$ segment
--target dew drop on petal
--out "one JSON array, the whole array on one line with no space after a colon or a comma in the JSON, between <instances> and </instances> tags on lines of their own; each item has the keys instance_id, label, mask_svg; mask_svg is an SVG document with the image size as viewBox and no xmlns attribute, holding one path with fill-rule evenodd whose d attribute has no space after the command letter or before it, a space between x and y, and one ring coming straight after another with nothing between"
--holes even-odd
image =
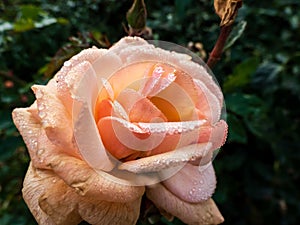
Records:
<instances>
[{"instance_id":1,"label":"dew drop on petal","mask_svg":"<svg viewBox=\"0 0 300 225\"><path fill-rule=\"evenodd\" d=\"M73 64L69 61L65 61L67 62L64 62L64 66L67 67L69 67Z\"/></svg>"},{"instance_id":2,"label":"dew drop on petal","mask_svg":"<svg viewBox=\"0 0 300 225\"><path fill-rule=\"evenodd\" d=\"M43 111L39 111L38 115L39 115L40 118L45 118L46 117L46 113Z\"/></svg>"},{"instance_id":3,"label":"dew drop on petal","mask_svg":"<svg viewBox=\"0 0 300 225\"><path fill-rule=\"evenodd\" d=\"M42 156L42 155L45 151L45 149L39 149L39 151L38 149L36 153L38 157Z\"/></svg>"},{"instance_id":4,"label":"dew drop on petal","mask_svg":"<svg viewBox=\"0 0 300 225\"><path fill-rule=\"evenodd\" d=\"M43 97L44 95L43 91L39 89L38 89L36 93L36 98L38 99Z\"/></svg>"}]
</instances>

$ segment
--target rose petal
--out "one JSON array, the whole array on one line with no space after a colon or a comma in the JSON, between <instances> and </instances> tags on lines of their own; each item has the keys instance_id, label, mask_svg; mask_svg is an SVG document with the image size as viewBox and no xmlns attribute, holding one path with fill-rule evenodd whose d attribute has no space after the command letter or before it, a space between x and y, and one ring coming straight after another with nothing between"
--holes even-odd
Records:
<instances>
[{"instance_id":1,"label":"rose petal","mask_svg":"<svg viewBox=\"0 0 300 225\"><path fill-rule=\"evenodd\" d=\"M170 178L164 181L163 180L163 185L170 191L178 197L184 201L193 203L197 203L206 200L212 196L216 187L216 179L213 167L211 163L209 163L205 170L199 170L199 166L195 166L188 163L180 171Z\"/></svg>"},{"instance_id":2,"label":"rose petal","mask_svg":"<svg viewBox=\"0 0 300 225\"><path fill-rule=\"evenodd\" d=\"M181 85L175 82L173 82L165 89L159 92L155 97L151 98L151 100L165 115L168 119L168 121L185 121L196 120L198 119L198 115L194 108L196 108L195 104L188 91L184 89ZM174 117L174 113L168 113L170 112L174 112L174 109L179 118Z\"/></svg>"},{"instance_id":3,"label":"rose petal","mask_svg":"<svg viewBox=\"0 0 300 225\"><path fill-rule=\"evenodd\" d=\"M130 122L160 122L167 121L166 117L163 114L151 101L132 89L124 89L119 95L117 99L117 100L123 107L127 113L129 117Z\"/></svg>"},{"instance_id":4,"label":"rose petal","mask_svg":"<svg viewBox=\"0 0 300 225\"><path fill-rule=\"evenodd\" d=\"M76 84L80 84L80 81L84 75L84 73L79 72L80 68L78 64L84 63L88 63L93 64L108 51L105 49L98 49L94 47L82 51L78 54L74 56L68 61L65 62L63 66L53 79L57 82L57 89L58 95L61 100L65 106L67 110L71 112L73 101L72 97L72 92L75 93ZM74 69L75 66L78 69Z\"/></svg>"},{"instance_id":5,"label":"rose petal","mask_svg":"<svg viewBox=\"0 0 300 225\"><path fill-rule=\"evenodd\" d=\"M145 71L149 70L153 65L153 63L151 62L142 62L144 63L140 63L125 67L124 63L118 66L120 67L114 66L114 70L110 71L110 75L105 75L104 73L100 73L102 79L103 78L108 79L104 82L109 84L109 85L113 91L115 99L117 98L122 90L129 89L137 89L144 80ZM110 98L110 94L108 93L107 88L103 87L98 96L98 102L100 102L104 99ZM93 65L95 68L95 66L99 67L99 65ZM101 64L101 65L105 67L107 65L102 65L102 63ZM111 54L106 54L108 55L107 57ZM103 59L99 60L102 62L102 60ZM96 108L97 110L97 105Z\"/></svg>"},{"instance_id":6,"label":"rose petal","mask_svg":"<svg viewBox=\"0 0 300 225\"><path fill-rule=\"evenodd\" d=\"M159 209L164 210L173 215L177 217L185 223L188 224L194 224L205 225L218 224L223 223L224 219L218 209L213 200L209 199L203 202L195 204L186 202L181 200L174 195L169 191L161 184L157 184L152 187L147 188L146 195Z\"/></svg>"},{"instance_id":7,"label":"rose petal","mask_svg":"<svg viewBox=\"0 0 300 225\"><path fill-rule=\"evenodd\" d=\"M122 202L113 202L103 201L99 199L97 194L94 192L94 198L87 198L77 194L74 190L65 184L63 180L62 180L49 170L42 170L36 169L30 165L24 181L23 195L26 202L34 216L39 224L60 225L69 225L78 224L83 220L91 224L99 224L103 225L118 224L124 224L128 225L135 224L138 218L140 205L141 201L141 197Z\"/></svg>"},{"instance_id":8,"label":"rose petal","mask_svg":"<svg viewBox=\"0 0 300 225\"><path fill-rule=\"evenodd\" d=\"M49 141L44 129L42 129L39 119L36 107L36 102L29 108L22 108L14 109L12 114L14 122L16 125L24 140L29 151L30 157L34 166L43 169L49 169L49 167L46 163L44 159L51 155L59 153L59 148ZM70 150L64 149L64 152L70 152Z\"/></svg>"},{"instance_id":9,"label":"rose petal","mask_svg":"<svg viewBox=\"0 0 300 225\"><path fill-rule=\"evenodd\" d=\"M78 209L81 216L84 220L90 224L99 225L131 225L136 224L140 212L141 198L132 201L123 203L114 203L102 201L97 203L86 201L80 203Z\"/></svg>"},{"instance_id":10,"label":"rose petal","mask_svg":"<svg viewBox=\"0 0 300 225\"><path fill-rule=\"evenodd\" d=\"M191 144L196 143L201 133L200 127L206 122L205 120L181 122L149 123L139 123L136 125L120 118L112 117L105 117L100 120L98 124L98 129L105 147L112 155L118 159L127 160L125 161L136 159L131 156L140 157L154 155L166 152Z\"/></svg>"},{"instance_id":11,"label":"rose petal","mask_svg":"<svg viewBox=\"0 0 300 225\"><path fill-rule=\"evenodd\" d=\"M175 72L176 72L175 68L170 67L165 64L155 64L146 73L145 79L144 83L139 91L141 95L149 97L155 96L155 95L169 86L176 78Z\"/></svg>"},{"instance_id":12,"label":"rose petal","mask_svg":"<svg viewBox=\"0 0 300 225\"><path fill-rule=\"evenodd\" d=\"M71 116L65 108L62 103L55 94L55 90L53 93L49 88L49 86L35 85L31 87L36 96L37 107L38 115L40 118L40 122L48 137L51 142L56 145L68 154L79 157L77 150L77 148L74 144L73 139L73 132L71 120Z\"/></svg>"},{"instance_id":13,"label":"rose petal","mask_svg":"<svg viewBox=\"0 0 300 225\"><path fill-rule=\"evenodd\" d=\"M228 130L228 126L226 122L224 120L220 120L212 126L202 126L200 131L200 135L198 141L200 143L211 142L213 145L213 149L217 149L219 148L225 143L227 135Z\"/></svg>"},{"instance_id":14,"label":"rose petal","mask_svg":"<svg viewBox=\"0 0 300 225\"><path fill-rule=\"evenodd\" d=\"M71 187L75 190L75 192L86 199L90 201L97 200L101 200L112 202L122 202L122 203L134 201L142 196L144 192L144 187L139 187L131 186L130 183L123 184L116 182L115 178L108 174L100 170L95 171L95 170L89 167L86 163L81 160L65 155L57 155L48 160L48 163L53 171Z\"/></svg>"},{"instance_id":15,"label":"rose petal","mask_svg":"<svg viewBox=\"0 0 300 225\"><path fill-rule=\"evenodd\" d=\"M30 163L24 182L24 186L22 190L24 199L30 210L39 224L60 225L67 225L78 224L82 220L77 212L78 196L76 199L76 194L69 188L67 186L63 181L58 179L56 175L52 172L48 170L41 170L35 169Z\"/></svg>"},{"instance_id":16,"label":"rose petal","mask_svg":"<svg viewBox=\"0 0 300 225\"><path fill-rule=\"evenodd\" d=\"M212 143L202 143L198 144L190 145L177 149L174 151L168 152L139 159L122 163L118 168L121 170L127 170L133 173L141 173L156 172L164 170L172 167L181 166L190 161L194 161L207 155L212 149Z\"/></svg>"},{"instance_id":17,"label":"rose petal","mask_svg":"<svg viewBox=\"0 0 300 225\"><path fill-rule=\"evenodd\" d=\"M146 152L156 147L163 141L165 134L163 133L152 134L146 131L141 130L138 126L134 125L134 124L122 119L114 117L106 117L101 119L98 123L98 129L105 147L112 155L118 159L123 159L127 158L132 155L139 157L147 156L150 152ZM137 153L139 155L134 155Z\"/></svg>"},{"instance_id":18,"label":"rose petal","mask_svg":"<svg viewBox=\"0 0 300 225\"><path fill-rule=\"evenodd\" d=\"M92 168L97 169L101 169L107 171L111 170L114 166L110 159L109 159L100 137L97 127L95 123L93 113L88 103L84 102L76 101L74 105L74 109L78 115L73 118L74 122L74 134L75 140L81 155L84 159Z\"/></svg>"},{"instance_id":19,"label":"rose petal","mask_svg":"<svg viewBox=\"0 0 300 225\"><path fill-rule=\"evenodd\" d=\"M180 68L182 71L196 79L200 80L217 98L219 102L220 107L222 107L223 101L223 95L216 81L212 77L209 73L212 72L205 66L203 62L193 62L191 56L186 54L178 53L174 51L167 51L160 48L156 48L144 40L140 38L136 37L126 37L122 39L109 50L119 56L123 63L127 65L138 62L145 61L153 61L157 62L166 63L172 65L176 68ZM165 47L169 46L166 42ZM136 54L132 54L133 51Z\"/></svg>"},{"instance_id":20,"label":"rose petal","mask_svg":"<svg viewBox=\"0 0 300 225\"><path fill-rule=\"evenodd\" d=\"M194 79L195 87L196 87L198 91L197 102L196 106L200 113L203 114L204 118L205 118L213 124L217 122L220 118L221 114L221 109L222 105L220 105L220 102L214 93L213 93L199 80Z\"/></svg>"}]
</instances>

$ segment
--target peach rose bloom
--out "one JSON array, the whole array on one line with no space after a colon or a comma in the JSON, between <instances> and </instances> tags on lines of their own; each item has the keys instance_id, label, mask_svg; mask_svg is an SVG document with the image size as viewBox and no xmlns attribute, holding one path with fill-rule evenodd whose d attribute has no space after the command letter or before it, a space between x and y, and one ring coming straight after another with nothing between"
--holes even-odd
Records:
<instances>
[{"instance_id":1,"label":"peach rose bloom","mask_svg":"<svg viewBox=\"0 0 300 225\"><path fill-rule=\"evenodd\" d=\"M26 203L39 224L77 224L84 220L91 224L107 225L112 224L135 224L139 216L141 200L144 193L165 215L177 217L187 224L218 224L223 222L223 218L211 197L216 187L216 180L212 162L214 151L222 146L227 136L227 123L220 118L224 100L221 90L204 67L192 61L190 56L157 48L140 38L125 37L108 50L93 48L84 50L67 61L58 73L45 85L34 85L32 89L37 99L29 108L18 108L13 111L13 119L28 148L31 160L24 182L23 195Z\"/></svg>"}]
</instances>

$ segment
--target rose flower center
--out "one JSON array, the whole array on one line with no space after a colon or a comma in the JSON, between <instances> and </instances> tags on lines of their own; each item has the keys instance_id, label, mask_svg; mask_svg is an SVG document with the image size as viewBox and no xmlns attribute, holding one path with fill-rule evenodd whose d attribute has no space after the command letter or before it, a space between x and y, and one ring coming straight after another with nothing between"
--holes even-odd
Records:
<instances>
[{"instance_id":1,"label":"rose flower center","mask_svg":"<svg viewBox=\"0 0 300 225\"><path fill-rule=\"evenodd\" d=\"M95 118L102 141L107 151L116 158L122 161L127 161L171 151L177 148L182 136L182 131L181 122L186 121L196 121L200 119L199 115L202 115L197 108L198 91L195 85L192 77L170 65L161 63L149 62L143 62L130 65L119 70L108 79L103 81L103 87L99 93L95 107ZM191 142L197 142L199 138L197 137Z\"/></svg>"}]
</instances>

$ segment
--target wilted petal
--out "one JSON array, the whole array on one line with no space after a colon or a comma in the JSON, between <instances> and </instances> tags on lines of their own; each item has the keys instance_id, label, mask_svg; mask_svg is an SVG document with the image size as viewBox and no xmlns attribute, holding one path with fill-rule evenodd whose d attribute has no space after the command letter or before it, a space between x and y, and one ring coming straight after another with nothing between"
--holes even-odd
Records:
<instances>
[{"instance_id":1,"label":"wilted petal","mask_svg":"<svg viewBox=\"0 0 300 225\"><path fill-rule=\"evenodd\" d=\"M84 220L90 224L97 225L131 225L135 224L139 216L140 210L141 198L136 199L136 200L123 203L115 203L103 201L98 202L94 202L84 201L79 203L79 212L81 216Z\"/></svg>"},{"instance_id":2,"label":"wilted petal","mask_svg":"<svg viewBox=\"0 0 300 225\"><path fill-rule=\"evenodd\" d=\"M216 179L213 167L211 163L207 164L205 169L202 169L197 166L192 165L188 163L180 171L170 178L164 181L163 185L167 187L168 190L184 201L193 203L197 203L206 200L212 196L216 187Z\"/></svg>"},{"instance_id":3,"label":"wilted petal","mask_svg":"<svg viewBox=\"0 0 300 225\"><path fill-rule=\"evenodd\" d=\"M77 193L62 180L49 170L42 170L36 169L30 165L30 166L24 181L23 196L32 213L39 224L52 225L72 225L77 224L81 221L84 220L91 224L107 225L114 224L119 224L130 225L134 224L138 220L141 197L122 202L103 201L97 197L97 193L94 193L94 198L86 198Z\"/></svg>"},{"instance_id":4,"label":"wilted petal","mask_svg":"<svg viewBox=\"0 0 300 225\"><path fill-rule=\"evenodd\" d=\"M86 199L90 201L102 200L112 202L129 202L134 201L142 196L144 192L144 187L139 187L131 186L130 183L126 184L121 184L116 182L112 176L100 170L96 171L91 168L84 162L75 158L64 155L57 155L49 160L49 164L52 170L71 187L75 190L75 192Z\"/></svg>"},{"instance_id":5,"label":"wilted petal","mask_svg":"<svg viewBox=\"0 0 300 225\"><path fill-rule=\"evenodd\" d=\"M30 163L24 182L23 193L23 197L30 210L39 224L52 225L69 225L78 224L82 220L79 215L77 211L77 203L79 199L76 195L62 180L58 179L56 175L52 172L48 170L43 170L35 169Z\"/></svg>"},{"instance_id":6,"label":"wilted petal","mask_svg":"<svg viewBox=\"0 0 300 225\"><path fill-rule=\"evenodd\" d=\"M224 219L218 209L213 200L209 199L203 202L195 204L196 203L190 203L183 201L174 195L169 191L161 184L157 184L157 185L147 188L146 194L149 199L160 209L165 211L177 217L185 223L193 225L207 225L218 224L223 223Z\"/></svg>"}]
</instances>

